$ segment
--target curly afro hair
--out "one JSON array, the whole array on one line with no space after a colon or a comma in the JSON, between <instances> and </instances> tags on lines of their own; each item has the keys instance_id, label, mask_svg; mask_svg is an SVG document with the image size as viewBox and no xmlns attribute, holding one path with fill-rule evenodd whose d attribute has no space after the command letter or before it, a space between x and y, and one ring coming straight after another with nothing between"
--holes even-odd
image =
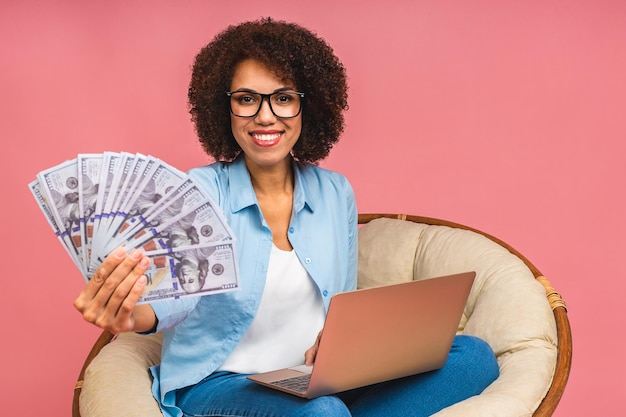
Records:
<instances>
[{"instance_id":1,"label":"curly afro hair","mask_svg":"<svg viewBox=\"0 0 626 417\"><path fill-rule=\"evenodd\" d=\"M296 24L266 18L229 27L218 35L198 53L195 59L188 94L191 115L200 141L205 151L217 160L232 161L242 151L232 135L227 92L238 63L246 59L256 59L284 81L295 83L299 91L304 93L301 135L292 152L295 160L305 163L317 163L326 157L343 132L344 126L343 111L348 109L346 72L344 67L325 40L306 29Z\"/></svg>"}]
</instances>

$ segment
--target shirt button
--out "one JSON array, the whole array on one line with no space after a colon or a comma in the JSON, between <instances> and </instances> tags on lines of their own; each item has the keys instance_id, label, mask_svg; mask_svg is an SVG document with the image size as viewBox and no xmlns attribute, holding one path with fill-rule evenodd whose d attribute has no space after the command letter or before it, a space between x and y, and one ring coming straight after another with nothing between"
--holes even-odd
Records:
<instances>
[{"instance_id":1,"label":"shirt button","mask_svg":"<svg viewBox=\"0 0 626 417\"><path fill-rule=\"evenodd\" d=\"M311 262L311 258L307 258L309 257L305 258L305 262L306 264L310 264Z\"/></svg>"},{"instance_id":2,"label":"shirt button","mask_svg":"<svg viewBox=\"0 0 626 417\"><path fill-rule=\"evenodd\" d=\"M289 233L294 233L294 230L296 230L292 227L289 228Z\"/></svg>"},{"instance_id":3,"label":"shirt button","mask_svg":"<svg viewBox=\"0 0 626 417\"><path fill-rule=\"evenodd\" d=\"M328 296L328 291L326 290L323 291L323 296L326 297Z\"/></svg>"}]
</instances>

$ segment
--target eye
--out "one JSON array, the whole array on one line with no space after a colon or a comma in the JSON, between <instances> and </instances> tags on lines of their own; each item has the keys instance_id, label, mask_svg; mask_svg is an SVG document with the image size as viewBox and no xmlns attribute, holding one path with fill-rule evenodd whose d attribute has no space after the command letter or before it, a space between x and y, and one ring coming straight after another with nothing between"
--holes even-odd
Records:
<instances>
[{"instance_id":1,"label":"eye","mask_svg":"<svg viewBox=\"0 0 626 417\"><path fill-rule=\"evenodd\" d=\"M255 102L256 101L253 97L249 96L243 96L238 100L240 104L251 104Z\"/></svg>"},{"instance_id":2,"label":"eye","mask_svg":"<svg viewBox=\"0 0 626 417\"><path fill-rule=\"evenodd\" d=\"M282 94L277 94L274 98L274 103L275 103L279 105L286 105L290 104L295 100L294 95L285 93L280 93Z\"/></svg>"},{"instance_id":3,"label":"eye","mask_svg":"<svg viewBox=\"0 0 626 417\"><path fill-rule=\"evenodd\" d=\"M258 102L258 98L254 95L246 93L240 93L242 94L237 94L233 96L233 98L237 104L241 105L242 106L246 106L255 104Z\"/></svg>"}]
</instances>

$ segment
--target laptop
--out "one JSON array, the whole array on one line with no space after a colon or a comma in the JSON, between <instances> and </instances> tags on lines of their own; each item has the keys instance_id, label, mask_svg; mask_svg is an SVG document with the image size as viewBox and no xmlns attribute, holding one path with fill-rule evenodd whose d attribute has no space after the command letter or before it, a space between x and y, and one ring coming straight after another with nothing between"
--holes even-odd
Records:
<instances>
[{"instance_id":1,"label":"laptop","mask_svg":"<svg viewBox=\"0 0 626 417\"><path fill-rule=\"evenodd\" d=\"M476 274L471 272L358 290L336 294L331 300L314 366L304 365L251 375L247 378L262 385L305 398L310 399L441 368L445 364Z\"/></svg>"}]
</instances>

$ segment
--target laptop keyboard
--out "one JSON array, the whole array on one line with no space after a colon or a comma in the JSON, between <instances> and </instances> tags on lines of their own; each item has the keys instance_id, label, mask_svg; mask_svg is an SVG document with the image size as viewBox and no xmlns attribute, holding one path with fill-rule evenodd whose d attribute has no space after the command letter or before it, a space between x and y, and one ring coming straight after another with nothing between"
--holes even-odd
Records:
<instances>
[{"instance_id":1,"label":"laptop keyboard","mask_svg":"<svg viewBox=\"0 0 626 417\"><path fill-rule=\"evenodd\" d=\"M311 374L304 374L302 375L272 382L272 384L278 386L289 389L295 391L302 392L306 392L310 380Z\"/></svg>"}]
</instances>

